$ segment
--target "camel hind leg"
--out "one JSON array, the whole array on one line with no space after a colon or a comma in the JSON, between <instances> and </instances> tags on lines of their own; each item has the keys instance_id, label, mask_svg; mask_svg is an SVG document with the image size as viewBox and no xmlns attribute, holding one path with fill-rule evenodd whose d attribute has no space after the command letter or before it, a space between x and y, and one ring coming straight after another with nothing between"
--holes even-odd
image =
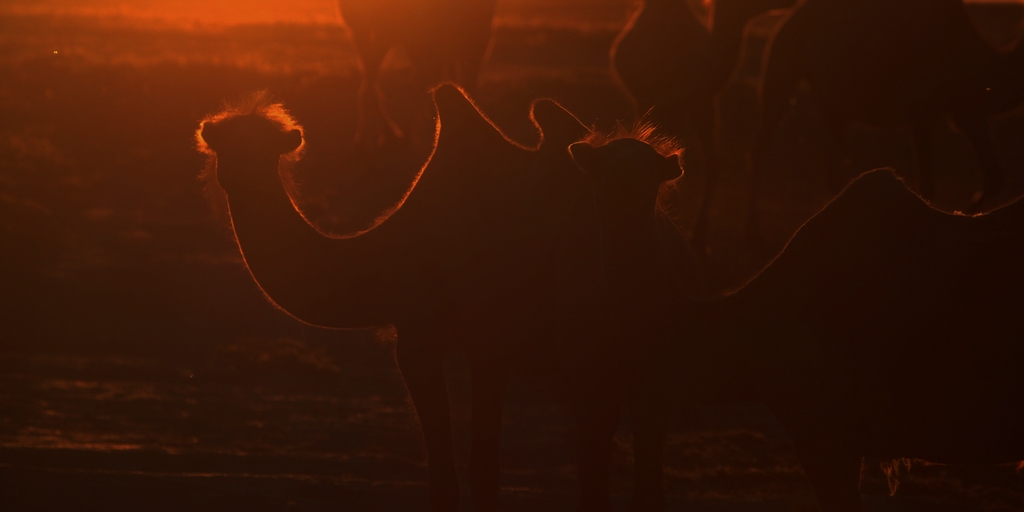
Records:
<instances>
[{"instance_id":1,"label":"camel hind leg","mask_svg":"<svg viewBox=\"0 0 1024 512\"><path fill-rule=\"evenodd\" d=\"M583 354L577 363L573 394L577 424L577 470L579 479L580 495L577 512L611 512L611 506L609 482L612 441L617 430L621 413L622 395L624 380L617 358L612 357L608 347L599 342L587 347L589 353ZM596 333L587 339L600 340L604 335Z\"/></svg>"},{"instance_id":2,"label":"camel hind leg","mask_svg":"<svg viewBox=\"0 0 1024 512\"><path fill-rule=\"evenodd\" d=\"M863 512L859 489L862 462L861 443L852 425L827 405L802 402L791 402L775 411L780 421L792 435L795 451L813 488L822 512Z\"/></svg>"},{"instance_id":3,"label":"camel hind leg","mask_svg":"<svg viewBox=\"0 0 1024 512\"><path fill-rule=\"evenodd\" d=\"M500 364L489 361L474 360L472 364L472 386L471 451L469 465L469 485L476 512L491 512L496 510L500 486L500 432L507 377L507 372Z\"/></svg>"},{"instance_id":4,"label":"camel hind leg","mask_svg":"<svg viewBox=\"0 0 1024 512\"><path fill-rule=\"evenodd\" d=\"M705 176L705 181L701 206L696 220L692 242L693 246L702 254L707 254L709 245L711 201L720 177L720 168L718 158L718 152L716 102L712 100L707 102L700 102L691 109L691 119L696 138L700 146L699 150Z\"/></svg>"},{"instance_id":5,"label":"camel hind leg","mask_svg":"<svg viewBox=\"0 0 1024 512\"><path fill-rule=\"evenodd\" d=\"M496 0L480 0L471 3L466 19L467 28L462 45L456 49L455 61L455 80L472 95L476 95L479 84L479 75L484 63L488 60L492 47L492 23Z\"/></svg>"},{"instance_id":6,"label":"camel hind leg","mask_svg":"<svg viewBox=\"0 0 1024 512\"><path fill-rule=\"evenodd\" d=\"M934 184L932 149L933 137L930 124L923 120L916 120L911 124L915 149L915 155L917 160L920 192L923 197L930 201L934 200Z\"/></svg>"},{"instance_id":7,"label":"camel hind leg","mask_svg":"<svg viewBox=\"0 0 1024 512\"><path fill-rule=\"evenodd\" d=\"M630 414L633 426L634 472L634 488L630 512L660 512L665 510L665 501L663 481L664 474L663 463L668 420L667 399L663 383L656 377L648 373L642 375L637 370L633 376L633 381L629 387L629 398Z\"/></svg>"},{"instance_id":8,"label":"camel hind leg","mask_svg":"<svg viewBox=\"0 0 1024 512\"><path fill-rule=\"evenodd\" d=\"M378 148L384 146L389 138L400 138L404 135L388 114L384 97L380 87L380 71L384 59L394 43L390 38L385 38L375 30L350 26L354 44L359 57L362 70L362 79L357 96L357 128L355 139L356 147L371 147Z\"/></svg>"},{"instance_id":9,"label":"camel hind leg","mask_svg":"<svg viewBox=\"0 0 1024 512\"><path fill-rule=\"evenodd\" d=\"M759 188L758 183L764 170L767 157L782 119L790 107L801 79L805 78L803 51L797 39L799 31L790 27L788 22L780 27L772 41L765 51L764 68L759 93L761 117L758 130L749 154L749 162L750 196L748 208L747 231L748 239L759 239L756 208Z\"/></svg>"}]
</instances>

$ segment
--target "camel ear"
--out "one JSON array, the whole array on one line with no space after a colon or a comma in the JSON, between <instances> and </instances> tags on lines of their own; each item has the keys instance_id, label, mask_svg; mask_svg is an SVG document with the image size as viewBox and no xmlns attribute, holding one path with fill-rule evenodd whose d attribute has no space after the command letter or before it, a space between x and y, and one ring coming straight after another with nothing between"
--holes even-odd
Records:
<instances>
[{"instance_id":1,"label":"camel ear","mask_svg":"<svg viewBox=\"0 0 1024 512\"><path fill-rule=\"evenodd\" d=\"M664 158L663 164L659 168L658 180L665 181L673 180L680 177L683 172L678 155L671 155Z\"/></svg>"},{"instance_id":2,"label":"camel ear","mask_svg":"<svg viewBox=\"0 0 1024 512\"><path fill-rule=\"evenodd\" d=\"M596 178L603 176L604 172L604 168L601 164L598 154L598 150L589 144L584 142L579 142L569 145L569 151L574 161L579 168L589 175Z\"/></svg>"},{"instance_id":3,"label":"camel ear","mask_svg":"<svg viewBox=\"0 0 1024 512\"><path fill-rule=\"evenodd\" d=\"M578 120L575 116L553 100L547 99L538 99L531 106L530 117L540 129L542 134L542 146L561 148L581 139L590 133L589 129Z\"/></svg>"},{"instance_id":4,"label":"camel ear","mask_svg":"<svg viewBox=\"0 0 1024 512\"><path fill-rule=\"evenodd\" d=\"M296 150L301 145L303 140L301 131L297 129L293 129L284 133L280 141L280 145L278 149L281 154L288 153Z\"/></svg>"},{"instance_id":5,"label":"camel ear","mask_svg":"<svg viewBox=\"0 0 1024 512\"><path fill-rule=\"evenodd\" d=\"M200 136L207 146L212 150L216 151L216 147L220 146L222 141L221 132L219 125L208 122L204 122L201 129Z\"/></svg>"}]
</instances>

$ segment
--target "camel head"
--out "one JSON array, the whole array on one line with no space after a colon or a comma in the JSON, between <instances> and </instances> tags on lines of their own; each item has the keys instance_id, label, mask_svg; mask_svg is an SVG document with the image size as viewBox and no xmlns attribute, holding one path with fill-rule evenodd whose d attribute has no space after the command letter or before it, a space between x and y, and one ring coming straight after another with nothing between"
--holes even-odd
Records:
<instances>
[{"instance_id":1,"label":"camel head","mask_svg":"<svg viewBox=\"0 0 1024 512\"><path fill-rule=\"evenodd\" d=\"M300 128L281 106L270 102L266 93L260 92L248 98L238 105L226 107L221 113L209 117L202 122L196 136L199 149L212 157L204 177L217 182L228 192L235 190L254 180L278 179L278 168L282 155L286 155L290 161L297 159L303 144L303 136Z\"/></svg>"},{"instance_id":2,"label":"camel head","mask_svg":"<svg viewBox=\"0 0 1024 512\"><path fill-rule=\"evenodd\" d=\"M673 150L664 156L650 144L635 138L617 138L603 145L595 146L585 141L572 144L569 149L574 161L592 180L595 203L604 222L618 224L640 222L654 214L660 184L679 178L682 173L679 161L680 151Z\"/></svg>"}]
</instances>

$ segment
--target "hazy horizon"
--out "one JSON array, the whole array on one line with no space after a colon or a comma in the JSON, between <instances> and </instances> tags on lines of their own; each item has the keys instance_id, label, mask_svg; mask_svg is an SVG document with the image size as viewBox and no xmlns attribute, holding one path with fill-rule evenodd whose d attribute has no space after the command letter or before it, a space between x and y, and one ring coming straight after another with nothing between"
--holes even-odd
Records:
<instances>
[{"instance_id":1,"label":"hazy horizon","mask_svg":"<svg viewBox=\"0 0 1024 512\"><path fill-rule=\"evenodd\" d=\"M230 25L256 23L305 23L328 24L339 22L336 0L252 0L246 3L244 9L238 9L234 0L178 0L174 2L163 0L6 0L0 8L0 14L93 16L107 18L138 18L175 24L219 24ZM607 19L637 0L498 0L499 19L502 12L558 10L591 19ZM967 3L1024 4L1024 0L963 0Z\"/></svg>"},{"instance_id":2,"label":"hazy horizon","mask_svg":"<svg viewBox=\"0 0 1024 512\"><path fill-rule=\"evenodd\" d=\"M237 9L237 3L231 0L179 0L172 3L162 0L7 0L0 8L0 14L92 16L106 18L138 18L175 24L190 23L224 25L259 23L306 23L331 24L340 22L336 0L254 0L247 2L244 9ZM498 0L499 17L502 11L549 11L553 9L570 12L586 19L607 18L610 14L618 18L620 12L625 12L633 0Z\"/></svg>"}]
</instances>

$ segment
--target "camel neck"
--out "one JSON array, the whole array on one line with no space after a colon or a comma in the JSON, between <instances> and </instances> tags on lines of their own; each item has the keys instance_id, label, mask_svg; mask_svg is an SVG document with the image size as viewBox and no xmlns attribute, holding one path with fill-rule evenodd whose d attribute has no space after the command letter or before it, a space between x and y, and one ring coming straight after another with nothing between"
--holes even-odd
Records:
<instances>
[{"instance_id":1,"label":"camel neck","mask_svg":"<svg viewBox=\"0 0 1024 512\"><path fill-rule=\"evenodd\" d=\"M285 312L304 322L325 327L348 328L378 325L388 321L382 315L377 284L372 278L376 273L366 266L369 238L335 239L325 236L308 223L298 211L282 185L275 161L230 168L230 164L217 170L222 175L245 175L255 179L228 190L229 211L236 239L248 269L266 296Z\"/></svg>"}]
</instances>

